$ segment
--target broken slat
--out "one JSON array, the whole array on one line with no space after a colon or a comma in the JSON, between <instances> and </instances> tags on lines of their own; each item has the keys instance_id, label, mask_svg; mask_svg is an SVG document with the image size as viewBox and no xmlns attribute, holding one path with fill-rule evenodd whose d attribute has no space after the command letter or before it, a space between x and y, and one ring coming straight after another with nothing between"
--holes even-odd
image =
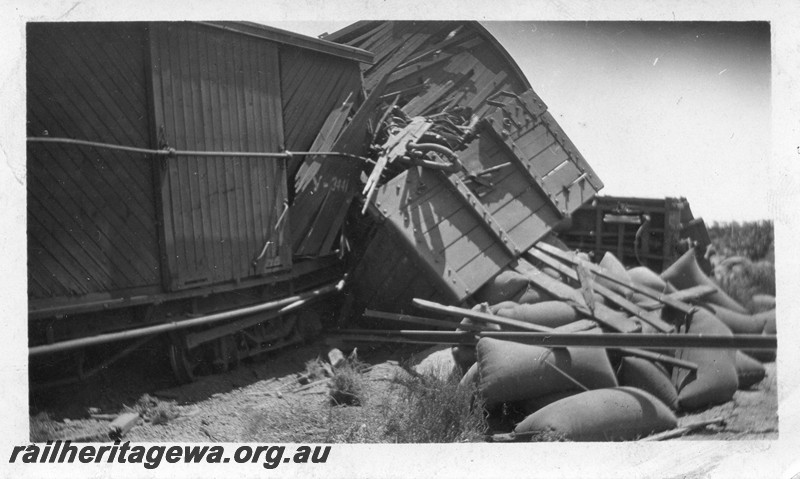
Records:
<instances>
[{"instance_id":1,"label":"broken slat","mask_svg":"<svg viewBox=\"0 0 800 479\"><path fill-rule=\"evenodd\" d=\"M322 187L321 180L298 192L292 211L292 225L294 253L300 255L316 255L324 253L321 249L322 244L330 237L329 232L340 228L344 215L355 193L357 175L360 171L360 166L352 163L337 163L325 162L320 165L316 178L324 179L328 187ZM373 114L385 84L385 78L376 87L362 104L332 146L333 151L362 153L365 149L364 132L368 120ZM320 194L324 188L325 194Z\"/></svg>"},{"instance_id":2,"label":"broken slat","mask_svg":"<svg viewBox=\"0 0 800 479\"><path fill-rule=\"evenodd\" d=\"M685 314L691 314L695 311L695 307L668 297L659 292L645 286L635 284L631 281L619 278L611 274L603 268L597 265L587 263L587 268L597 275L603 278L614 282L633 291L663 302L667 305ZM557 258L572 264L574 264L578 261L571 254L563 251L551 245L541 243L534 246L537 248Z\"/></svg>"},{"instance_id":3,"label":"broken slat","mask_svg":"<svg viewBox=\"0 0 800 479\"><path fill-rule=\"evenodd\" d=\"M367 181L362 192L365 197L365 201L361 213L364 214L371 203L374 196L381 176L386 165L393 162L396 158L406 153L406 145L410 142L416 142L433 124L422 117L415 117L405 128L390 137L385 143L385 152L380 156Z\"/></svg>"},{"instance_id":4,"label":"broken slat","mask_svg":"<svg viewBox=\"0 0 800 479\"><path fill-rule=\"evenodd\" d=\"M140 415L137 413L124 413L117 417L109 426L109 430L108 434L109 438L116 440L120 439L137 424L140 419Z\"/></svg>"},{"instance_id":5,"label":"broken slat","mask_svg":"<svg viewBox=\"0 0 800 479\"><path fill-rule=\"evenodd\" d=\"M700 421L694 423L688 424L681 427L653 435L640 439L640 441L658 441L680 437L691 432L713 425L717 425L724 426L726 421L724 417L718 417L710 420Z\"/></svg>"},{"instance_id":6,"label":"broken slat","mask_svg":"<svg viewBox=\"0 0 800 479\"><path fill-rule=\"evenodd\" d=\"M309 151L330 151L334 142L341 132L344 127L347 117L353 106L355 99L353 92L348 92L344 100L339 105L330 112L310 148ZM324 159L316 157L310 157L308 161L299 156L290 160L289 171L297 178L295 181L295 190L298 191L306 188L308 184L316 173ZM316 164L316 168L311 166Z\"/></svg>"},{"instance_id":7,"label":"broken slat","mask_svg":"<svg viewBox=\"0 0 800 479\"><path fill-rule=\"evenodd\" d=\"M662 332L666 333L672 331L674 328L663 320L656 314L650 311L644 310L614 291L599 283L593 283L593 287L599 294L621 307L629 313L638 317L653 327ZM562 263L534 249L532 249L522 255L530 259L536 259L566 275L575 281L581 276L573 270ZM576 262L577 266L588 269L589 264L584 262Z\"/></svg>"},{"instance_id":8,"label":"broken slat","mask_svg":"<svg viewBox=\"0 0 800 479\"><path fill-rule=\"evenodd\" d=\"M472 38L473 34L470 32L459 31L463 29L463 25L460 25L454 30L455 34L430 48L423 53L418 55L398 66L397 68L401 69L406 67L440 51L441 50L449 46Z\"/></svg>"},{"instance_id":9,"label":"broken slat","mask_svg":"<svg viewBox=\"0 0 800 479\"><path fill-rule=\"evenodd\" d=\"M625 333L638 331L639 326L636 322L628 318L621 318L611 309L601 303L596 304L593 312L584 302L580 292L544 273L523 259L519 261L527 266L528 271L520 271L534 284L558 299L564 301L581 313L616 331Z\"/></svg>"}]
</instances>

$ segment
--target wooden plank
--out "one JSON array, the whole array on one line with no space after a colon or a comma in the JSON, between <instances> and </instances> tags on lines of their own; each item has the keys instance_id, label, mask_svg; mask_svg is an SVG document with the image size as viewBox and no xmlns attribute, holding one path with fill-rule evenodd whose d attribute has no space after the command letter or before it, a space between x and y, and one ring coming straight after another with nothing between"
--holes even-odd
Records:
<instances>
[{"instance_id":1,"label":"wooden plank","mask_svg":"<svg viewBox=\"0 0 800 479\"><path fill-rule=\"evenodd\" d=\"M336 103L339 105L329 113L310 148L309 151L330 151L336 139L341 133L345 125L348 115L352 108L355 101L355 93L350 91L340 93L345 98ZM296 191L307 189L322 163L312 156L308 158L308 164L302 167L298 166L296 185ZM301 162L306 157L298 157ZM292 166L290 163L290 171L292 171Z\"/></svg>"},{"instance_id":2,"label":"wooden plank","mask_svg":"<svg viewBox=\"0 0 800 479\"><path fill-rule=\"evenodd\" d=\"M675 328L671 325L663 321L658 315L641 308L617 293L600 283L594 281L593 286L595 291L627 312L639 318L654 328L664 333L673 332ZM578 281L578 273L557 260L534 248L525 253L524 255L528 261L538 260L574 280ZM589 263L581 262L580 265L586 266L588 271Z\"/></svg>"},{"instance_id":3,"label":"wooden plank","mask_svg":"<svg viewBox=\"0 0 800 479\"><path fill-rule=\"evenodd\" d=\"M684 303L660 292L639 284L637 284L627 279L617 277L601 266L589 263L585 263L587 268L594 274L617 284L632 291L662 302L679 311L686 314L692 314L695 310L694 306ZM578 263L574 253L565 252L550 245L542 243L535 247L554 257L572 264Z\"/></svg>"},{"instance_id":4,"label":"wooden plank","mask_svg":"<svg viewBox=\"0 0 800 479\"><path fill-rule=\"evenodd\" d=\"M199 239L202 253L207 262L207 274L214 280L217 262L213 238L210 197L211 196L209 176L210 162L215 160L208 158L198 158L198 189L202 237ZM199 37L196 28L187 29L187 39L191 60L188 65L188 72L191 77L192 104L195 105L192 121L192 126L197 139L197 146L202 150L207 149L206 133L204 128L208 105L204 101L200 71Z\"/></svg>"},{"instance_id":5,"label":"wooden plank","mask_svg":"<svg viewBox=\"0 0 800 479\"><path fill-rule=\"evenodd\" d=\"M201 89L204 93L203 106L203 115L205 128L206 146L211 150L220 151L223 147L224 130L222 112L222 100L219 85L219 67L212 42L209 36L203 35L198 39L200 43ZM213 179L212 196L211 201L212 233L214 241L216 258L215 281L221 281L228 276L233 267L231 260L231 241L225 241L228 221L229 209L224 158L215 157L207 159L212 167L209 177Z\"/></svg>"},{"instance_id":6,"label":"wooden plank","mask_svg":"<svg viewBox=\"0 0 800 479\"><path fill-rule=\"evenodd\" d=\"M579 292L542 272L526 261L520 258L520 263L525 267L526 271L518 271L523 274L534 284L560 300L565 301L576 310L590 318L594 319L607 327L616 331L627 333L638 331L638 326L633 320L621 318L612 310L601 303L596 304L594 311L588 308Z\"/></svg>"},{"instance_id":7,"label":"wooden plank","mask_svg":"<svg viewBox=\"0 0 800 479\"><path fill-rule=\"evenodd\" d=\"M587 172L587 179L595 190L598 191L604 187L602 182L580 153L576 146L572 142L555 119L548 111L541 115L541 120L546 124L548 128L554 135L561 145L568 153L571 159L576 165L580 169Z\"/></svg>"},{"instance_id":8,"label":"wooden plank","mask_svg":"<svg viewBox=\"0 0 800 479\"><path fill-rule=\"evenodd\" d=\"M295 209L294 218L307 222L310 214L316 211L325 211L321 218L335 218L335 212L348 207L354 193L353 189L356 185L356 176L359 171L358 165L352 163L342 163L335 165L329 162L321 165L319 171L319 177L334 185L334 188L328 188L326 196L333 194L335 201L330 202L330 210L320 210L320 195L314 195L317 186L299 191L293 206ZM333 146L334 151L352 152L361 153L366 147L363 137L366 124L379 100L385 86L386 76L376 86L361 106L335 142ZM308 236L314 236L313 241L307 242L307 248L299 251L295 247L294 252L300 254L308 253L315 254L319 251L320 243L331 229L339 229L340 223L319 222L310 224L306 223L299 225L293 232L293 244L297 245Z\"/></svg>"}]
</instances>

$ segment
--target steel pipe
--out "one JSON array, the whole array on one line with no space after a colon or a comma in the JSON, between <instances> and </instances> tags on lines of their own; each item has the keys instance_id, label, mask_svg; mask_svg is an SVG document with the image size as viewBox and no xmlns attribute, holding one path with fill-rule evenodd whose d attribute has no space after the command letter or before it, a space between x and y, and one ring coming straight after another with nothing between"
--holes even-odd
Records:
<instances>
[{"instance_id":1,"label":"steel pipe","mask_svg":"<svg viewBox=\"0 0 800 479\"><path fill-rule=\"evenodd\" d=\"M653 349L673 349L688 348L711 349L758 349L773 350L777 348L777 339L775 335L756 335L752 334L727 336L723 335L687 334L586 333L532 332L494 331L476 332L409 330L342 330L341 334L364 333L374 336L389 336L449 342L450 343L474 343L477 338L492 338L548 347L581 347L624 348L633 347Z\"/></svg>"},{"instance_id":2,"label":"steel pipe","mask_svg":"<svg viewBox=\"0 0 800 479\"><path fill-rule=\"evenodd\" d=\"M295 302L322 297L335 292L340 292L344 286L344 278L338 282L308 292L261 304L218 313L181 321L175 321L142 328L58 342L58 343L29 347L29 356L55 353L95 345L147 336L226 320L284 307L289 308Z\"/></svg>"}]
</instances>

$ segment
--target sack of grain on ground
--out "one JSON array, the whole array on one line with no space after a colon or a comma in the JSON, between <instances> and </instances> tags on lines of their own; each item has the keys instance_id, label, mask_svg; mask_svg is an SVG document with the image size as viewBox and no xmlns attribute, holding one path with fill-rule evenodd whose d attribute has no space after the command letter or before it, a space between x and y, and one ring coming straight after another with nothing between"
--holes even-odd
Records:
<instances>
[{"instance_id":1,"label":"sack of grain on ground","mask_svg":"<svg viewBox=\"0 0 800 479\"><path fill-rule=\"evenodd\" d=\"M623 357L620 362L617 375L620 386L629 386L646 391L656 397L673 410L678 409L678 393L671 381L667 371L646 359L634 357Z\"/></svg>"},{"instance_id":2,"label":"sack of grain on ground","mask_svg":"<svg viewBox=\"0 0 800 479\"><path fill-rule=\"evenodd\" d=\"M463 371L455 361L450 347L446 346L434 346L412 356L411 360L412 370L421 375L433 377L442 381L446 382L454 377L461 378L462 372Z\"/></svg>"},{"instance_id":3,"label":"sack of grain on ground","mask_svg":"<svg viewBox=\"0 0 800 479\"><path fill-rule=\"evenodd\" d=\"M528 323L547 327L554 328L571 323L580 319L580 315L573 307L562 301L546 301L533 304L522 304L497 310L496 314L502 317L514 319Z\"/></svg>"},{"instance_id":4,"label":"sack of grain on ground","mask_svg":"<svg viewBox=\"0 0 800 479\"><path fill-rule=\"evenodd\" d=\"M451 348L452 356L461 371L467 371L476 361L476 357L475 346L469 345L458 345ZM500 330L500 326L490 323L483 322L469 318L463 318L456 331L466 331L470 329L463 326L479 326L483 329L489 331L496 331ZM480 303L471 308L474 311L486 313L492 313L491 307L484 303ZM507 302L510 304L517 304L515 303Z\"/></svg>"},{"instance_id":5,"label":"sack of grain on ground","mask_svg":"<svg viewBox=\"0 0 800 479\"><path fill-rule=\"evenodd\" d=\"M560 400L546 406L525 418L513 431L518 434L542 432L572 441L621 441L632 440L677 427L677 419L674 413L656 397L645 391L630 387L617 387L583 392Z\"/></svg>"},{"instance_id":6,"label":"sack of grain on ground","mask_svg":"<svg viewBox=\"0 0 800 479\"><path fill-rule=\"evenodd\" d=\"M526 290L529 280L523 275L511 269L505 269L480 288L474 295L474 299L479 302L485 302L491 304L499 303L503 301L512 300Z\"/></svg>"},{"instance_id":7,"label":"sack of grain on ground","mask_svg":"<svg viewBox=\"0 0 800 479\"><path fill-rule=\"evenodd\" d=\"M630 278L627 271L622 263L610 252L606 252L599 264L600 267L604 268L607 274L620 280L626 282L630 282ZM633 293L629 287L624 287L614 281L609 280L599 276L595 276L595 281L629 300L633 297Z\"/></svg>"},{"instance_id":8,"label":"sack of grain on ground","mask_svg":"<svg viewBox=\"0 0 800 479\"><path fill-rule=\"evenodd\" d=\"M672 381L679 393L678 399L680 408L684 410L694 410L716 404L720 404L731 400L738 386L738 380L735 364L735 351L722 349L708 349L687 348L676 350L675 356L680 359L696 363L698 367L697 373L681 368L673 368ZM700 309L693 315L688 334L700 334L733 336L731 330L711 313L704 309Z\"/></svg>"},{"instance_id":9,"label":"sack of grain on ground","mask_svg":"<svg viewBox=\"0 0 800 479\"><path fill-rule=\"evenodd\" d=\"M556 392L576 388L573 379L589 389L593 389L617 386L617 381L605 350L598 348L582 348L576 347L551 349L488 338L481 338L477 345L479 389L488 407L507 401L521 401Z\"/></svg>"},{"instance_id":10,"label":"sack of grain on ground","mask_svg":"<svg viewBox=\"0 0 800 479\"><path fill-rule=\"evenodd\" d=\"M776 360L776 350L743 350L744 353L762 362L771 362ZM775 335L777 334L775 309L761 313L767 317L761 334L768 335Z\"/></svg>"},{"instance_id":11,"label":"sack of grain on ground","mask_svg":"<svg viewBox=\"0 0 800 479\"><path fill-rule=\"evenodd\" d=\"M677 291L674 287L663 279L656 273L649 268L643 266L639 266L629 269L627 272L631 281L635 284L646 287L661 293L669 294Z\"/></svg>"},{"instance_id":12,"label":"sack of grain on ground","mask_svg":"<svg viewBox=\"0 0 800 479\"><path fill-rule=\"evenodd\" d=\"M681 290L700 285L708 285L714 287L715 291L711 294L704 297L704 302L722 306L742 314L747 314L748 312L744 307L728 295L710 278L704 273L697 263L695 256L694 249L691 248L660 275L662 279L670 283L678 289Z\"/></svg>"},{"instance_id":13,"label":"sack of grain on ground","mask_svg":"<svg viewBox=\"0 0 800 479\"><path fill-rule=\"evenodd\" d=\"M767 320L771 313L774 317L774 312L767 311L767 312L755 314L743 314L718 305L708 304L704 305L708 309L735 334L760 334L764 331Z\"/></svg>"},{"instance_id":14,"label":"sack of grain on ground","mask_svg":"<svg viewBox=\"0 0 800 479\"><path fill-rule=\"evenodd\" d=\"M752 386L762 381L766 375L766 371L763 365L759 361L740 351L737 351L735 357L735 364L738 380L738 388L742 390L748 389Z\"/></svg>"}]
</instances>

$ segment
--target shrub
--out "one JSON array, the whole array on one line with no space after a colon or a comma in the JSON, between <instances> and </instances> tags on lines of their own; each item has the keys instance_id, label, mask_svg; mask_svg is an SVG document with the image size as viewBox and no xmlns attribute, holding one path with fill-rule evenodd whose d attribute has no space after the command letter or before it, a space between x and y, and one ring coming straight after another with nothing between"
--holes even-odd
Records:
<instances>
[{"instance_id":1,"label":"shrub","mask_svg":"<svg viewBox=\"0 0 800 479\"><path fill-rule=\"evenodd\" d=\"M711 241L718 253L723 257L742 256L754 261L765 260L774 263L774 226L772 220L761 220L763 221L745 222L741 223L737 222L723 223L714 222L708 230Z\"/></svg>"},{"instance_id":2,"label":"shrub","mask_svg":"<svg viewBox=\"0 0 800 479\"><path fill-rule=\"evenodd\" d=\"M384 427L386 438L399 443L438 443L482 441L487 428L486 418L482 401L478 400L474 388L459 387L459 377L451 376L445 381L429 375L400 375L395 378L396 384L402 386L397 406L391 410Z\"/></svg>"},{"instance_id":3,"label":"shrub","mask_svg":"<svg viewBox=\"0 0 800 479\"><path fill-rule=\"evenodd\" d=\"M330 381L329 392L330 400L333 405L346 405L359 406L364 403L364 380L362 376L363 364L357 361L352 360L348 360L336 369Z\"/></svg>"}]
</instances>

